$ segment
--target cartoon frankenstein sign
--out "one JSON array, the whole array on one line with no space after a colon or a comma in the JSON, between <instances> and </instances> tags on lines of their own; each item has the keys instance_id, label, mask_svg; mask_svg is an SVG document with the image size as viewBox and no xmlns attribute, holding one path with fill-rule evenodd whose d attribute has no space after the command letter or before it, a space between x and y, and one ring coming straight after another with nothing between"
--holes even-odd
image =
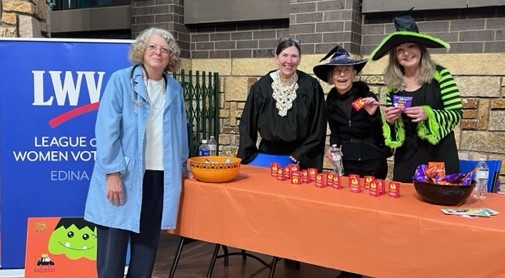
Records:
<instances>
[{"instance_id":1,"label":"cartoon frankenstein sign","mask_svg":"<svg viewBox=\"0 0 505 278\"><path fill-rule=\"evenodd\" d=\"M67 218L52 217L48 218L29 218L28 222L26 251L25 262L25 278L49 277L53 278L62 277L79 277L83 278L92 277L96 277L96 271L95 267L97 238L96 227L94 224L86 221L82 218Z\"/></svg>"}]
</instances>

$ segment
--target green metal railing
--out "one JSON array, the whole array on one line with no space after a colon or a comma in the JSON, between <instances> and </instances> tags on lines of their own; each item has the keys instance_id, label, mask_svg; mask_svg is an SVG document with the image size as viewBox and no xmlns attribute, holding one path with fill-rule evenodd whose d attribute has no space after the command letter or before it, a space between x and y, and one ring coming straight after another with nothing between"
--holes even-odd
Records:
<instances>
[{"instance_id":1,"label":"green metal railing","mask_svg":"<svg viewBox=\"0 0 505 278\"><path fill-rule=\"evenodd\" d=\"M210 73L196 71L194 74L191 70L186 73L183 69L177 74L173 75L181 84L183 88L185 100L188 123L190 126L190 156L196 156L198 147L202 139L209 139L211 135L216 139L217 145L217 151L219 149L219 73Z\"/></svg>"}]
</instances>

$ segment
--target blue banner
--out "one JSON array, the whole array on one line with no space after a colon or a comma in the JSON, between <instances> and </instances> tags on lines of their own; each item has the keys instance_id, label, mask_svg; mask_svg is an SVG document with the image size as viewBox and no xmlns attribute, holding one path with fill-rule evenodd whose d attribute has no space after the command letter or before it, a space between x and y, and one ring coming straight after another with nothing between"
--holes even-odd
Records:
<instances>
[{"instance_id":1,"label":"blue banner","mask_svg":"<svg viewBox=\"0 0 505 278\"><path fill-rule=\"evenodd\" d=\"M0 156L0 202L1 268L24 268L27 221L28 217L79 217L83 215L85 200L95 158L95 144L94 127L99 101L110 75L116 70L130 65L127 57L130 41L106 40L62 40L42 39L38 40L0 39Z\"/></svg>"}]
</instances>

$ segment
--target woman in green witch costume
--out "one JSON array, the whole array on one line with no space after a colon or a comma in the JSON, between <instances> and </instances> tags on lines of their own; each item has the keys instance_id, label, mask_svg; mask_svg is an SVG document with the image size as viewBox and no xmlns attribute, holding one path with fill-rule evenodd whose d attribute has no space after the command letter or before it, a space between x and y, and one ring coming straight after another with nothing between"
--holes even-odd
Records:
<instances>
[{"instance_id":1,"label":"woman in green witch costume","mask_svg":"<svg viewBox=\"0 0 505 278\"><path fill-rule=\"evenodd\" d=\"M377 60L389 53L389 62L383 76L387 86L386 93L386 108L384 112L383 131L386 145L395 149L393 176L393 181L412 182L412 177L418 165L430 162L445 162L446 173L455 173L459 171L458 160L458 153L453 130L462 117L462 106L459 90L450 73L447 69L435 63L431 58L427 48L449 48L449 44L439 39L426 34L420 33L414 20L408 12L398 15L394 20L396 31L387 36L375 49L370 56L370 60Z\"/></svg>"}]
</instances>

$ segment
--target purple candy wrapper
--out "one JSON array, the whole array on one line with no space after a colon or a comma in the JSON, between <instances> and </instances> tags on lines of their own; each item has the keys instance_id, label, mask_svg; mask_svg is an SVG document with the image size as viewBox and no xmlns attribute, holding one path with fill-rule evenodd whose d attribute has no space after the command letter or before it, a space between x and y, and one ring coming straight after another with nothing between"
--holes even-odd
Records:
<instances>
[{"instance_id":1,"label":"purple candy wrapper","mask_svg":"<svg viewBox=\"0 0 505 278\"><path fill-rule=\"evenodd\" d=\"M417 181L422 182L441 183L438 181L441 181L452 184L464 185L466 186L471 184L473 180L474 171L467 173L458 173L448 174L441 178L437 177L439 176L429 178L431 177L426 176L425 170L429 167L425 164L422 164L417 167L415 172L412 178Z\"/></svg>"},{"instance_id":2,"label":"purple candy wrapper","mask_svg":"<svg viewBox=\"0 0 505 278\"><path fill-rule=\"evenodd\" d=\"M401 109L401 111L404 111L405 108L409 108L411 106L412 98L413 97L403 96L393 95L393 106Z\"/></svg>"},{"instance_id":3,"label":"purple candy wrapper","mask_svg":"<svg viewBox=\"0 0 505 278\"><path fill-rule=\"evenodd\" d=\"M416 169L414 175L413 174L413 179L421 182L425 182L428 181L428 178L425 173L425 168L426 170L427 166L426 164L420 164Z\"/></svg>"}]
</instances>

